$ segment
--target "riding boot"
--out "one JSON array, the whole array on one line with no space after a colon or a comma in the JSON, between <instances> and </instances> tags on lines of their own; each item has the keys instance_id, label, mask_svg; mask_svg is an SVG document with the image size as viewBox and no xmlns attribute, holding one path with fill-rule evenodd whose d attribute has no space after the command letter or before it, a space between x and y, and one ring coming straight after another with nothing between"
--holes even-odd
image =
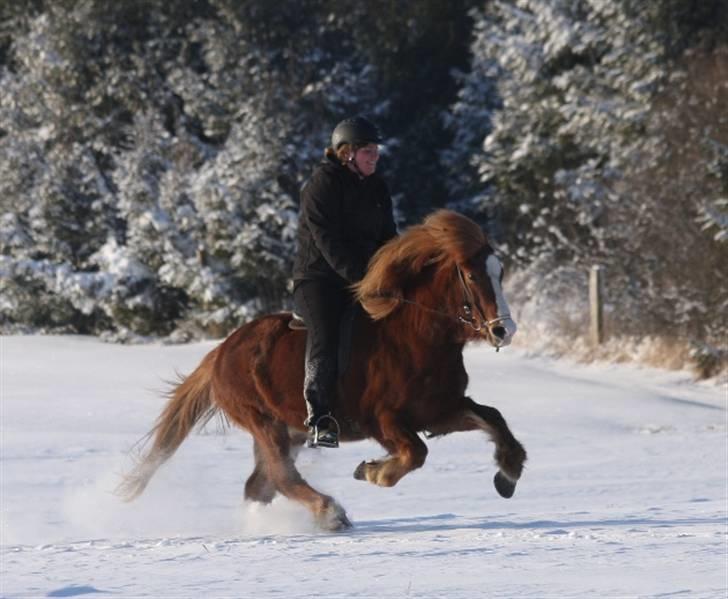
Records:
<instances>
[{"instance_id":1,"label":"riding boot","mask_svg":"<svg viewBox=\"0 0 728 599\"><path fill-rule=\"evenodd\" d=\"M332 359L320 358L306 360L304 387L304 397L307 409L307 417L304 424L309 427L309 438L307 443L309 447L338 447L338 423L331 414L329 399L334 397L336 384L336 366Z\"/></svg>"}]
</instances>

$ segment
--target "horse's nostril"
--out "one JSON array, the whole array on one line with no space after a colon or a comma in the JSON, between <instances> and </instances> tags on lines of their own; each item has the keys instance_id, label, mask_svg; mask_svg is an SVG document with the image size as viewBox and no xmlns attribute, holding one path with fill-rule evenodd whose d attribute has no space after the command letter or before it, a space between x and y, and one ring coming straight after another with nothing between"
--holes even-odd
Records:
<instances>
[{"instance_id":1,"label":"horse's nostril","mask_svg":"<svg viewBox=\"0 0 728 599\"><path fill-rule=\"evenodd\" d=\"M497 327L493 327L492 332L494 335L500 339L504 339L506 337L507 333L506 329L504 327L500 326L495 326Z\"/></svg>"}]
</instances>

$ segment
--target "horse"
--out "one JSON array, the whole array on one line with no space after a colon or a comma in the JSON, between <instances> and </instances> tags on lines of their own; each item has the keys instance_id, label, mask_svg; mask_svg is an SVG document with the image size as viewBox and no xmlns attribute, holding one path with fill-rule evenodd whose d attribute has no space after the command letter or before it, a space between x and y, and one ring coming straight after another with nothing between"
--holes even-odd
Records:
<instances>
[{"instance_id":1,"label":"horse","mask_svg":"<svg viewBox=\"0 0 728 599\"><path fill-rule=\"evenodd\" d=\"M383 245L371 259L365 277L351 289L362 310L354 322L348 367L339 376L333 413L339 425L341 442L374 439L388 452L385 458L362 462L354 469L354 478L388 488L395 485L404 475L424 465L428 451L423 439L461 431L484 430L495 444L495 488L502 497L512 497L527 456L497 409L479 404L465 395L468 379L462 358L466 342L482 340L499 349L509 344L517 330L501 288L504 269L482 230L475 222L453 211L439 210ZM320 528L333 532L353 526L344 509L331 497L317 491L304 480L294 465L297 452L306 441L306 412L303 397L305 331L290 328L291 312L264 315L241 326L202 359L200 365L171 391L169 400L148 436L149 444L133 471L124 478L118 490L128 502L142 492L157 469L171 457L192 430L218 413L253 435L255 466L245 485L245 500L267 504L279 493L308 507Z\"/></svg>"}]
</instances>

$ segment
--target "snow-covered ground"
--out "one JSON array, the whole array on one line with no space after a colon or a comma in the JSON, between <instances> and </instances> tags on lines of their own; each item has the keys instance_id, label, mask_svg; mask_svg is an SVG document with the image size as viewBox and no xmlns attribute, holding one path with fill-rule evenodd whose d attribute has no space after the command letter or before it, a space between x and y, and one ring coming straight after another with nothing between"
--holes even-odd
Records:
<instances>
[{"instance_id":1,"label":"snow-covered ground","mask_svg":"<svg viewBox=\"0 0 728 599\"><path fill-rule=\"evenodd\" d=\"M221 434L210 424L204 434L192 436L136 502L124 505L111 492L130 463L127 451L151 426L164 403L160 393L177 372L188 372L214 344L117 346L79 337L7 337L0 339L1 384L1 552L0 593L1 597L272 597L623 597L646 596L725 597L728 592L728 454L726 386L693 384L686 375L622 366L583 366L524 357L522 353L476 347L466 351L472 397L500 409L529 454L526 472L512 500L501 499L493 488L492 446L481 433L462 434L431 441L427 464L388 490L352 479L352 471L361 460L381 456L380 447L365 441L333 450L304 450L298 459L301 471L311 483L339 499L355 522L354 530L336 535L316 531L307 512L280 497L268 508L246 505L242 500L243 483L252 468L251 440L238 429Z\"/></svg>"}]
</instances>

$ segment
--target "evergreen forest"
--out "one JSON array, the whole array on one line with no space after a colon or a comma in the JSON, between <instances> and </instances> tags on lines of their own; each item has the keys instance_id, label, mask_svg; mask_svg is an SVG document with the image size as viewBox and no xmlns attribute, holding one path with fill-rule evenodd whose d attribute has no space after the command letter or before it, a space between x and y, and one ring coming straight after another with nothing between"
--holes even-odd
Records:
<instances>
[{"instance_id":1,"label":"evergreen forest","mask_svg":"<svg viewBox=\"0 0 728 599\"><path fill-rule=\"evenodd\" d=\"M400 230L442 206L460 211L484 225L508 268L506 291L526 333L546 346L579 336L587 316L587 273L592 264L604 267L607 329L612 339L665 339L680 344L708 375L725 362L728 303L728 1L719 0L0 0L0 329L5 333L80 333L121 341L222 337L257 314L289 308L299 189L323 154L335 123L357 113L376 121L385 136L379 167L390 186Z\"/></svg>"}]
</instances>

